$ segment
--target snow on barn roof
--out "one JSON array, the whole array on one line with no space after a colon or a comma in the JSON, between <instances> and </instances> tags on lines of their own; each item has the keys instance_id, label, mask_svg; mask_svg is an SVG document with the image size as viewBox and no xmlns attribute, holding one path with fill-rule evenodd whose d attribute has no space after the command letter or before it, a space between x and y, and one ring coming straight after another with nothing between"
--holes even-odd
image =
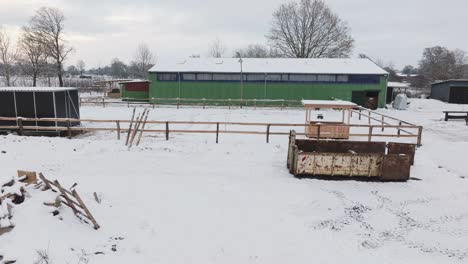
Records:
<instances>
[{"instance_id":1,"label":"snow on barn roof","mask_svg":"<svg viewBox=\"0 0 468 264\"><path fill-rule=\"evenodd\" d=\"M387 86L389 87L398 88L409 88L410 86L411 85L407 83L397 82L388 82Z\"/></svg>"},{"instance_id":2,"label":"snow on barn roof","mask_svg":"<svg viewBox=\"0 0 468 264\"><path fill-rule=\"evenodd\" d=\"M70 91L77 90L77 88L65 87L0 87L0 92L51 92Z\"/></svg>"},{"instance_id":3,"label":"snow on barn roof","mask_svg":"<svg viewBox=\"0 0 468 264\"><path fill-rule=\"evenodd\" d=\"M243 72L249 73L287 73L310 74L362 74L383 75L388 74L387 72L368 59L330 59L326 58L310 59L282 58L242 58L242 64ZM161 60L157 62L155 66L150 69L149 72L206 72L229 73L237 73L241 71L240 62L239 58L188 58L180 60Z\"/></svg>"}]
</instances>

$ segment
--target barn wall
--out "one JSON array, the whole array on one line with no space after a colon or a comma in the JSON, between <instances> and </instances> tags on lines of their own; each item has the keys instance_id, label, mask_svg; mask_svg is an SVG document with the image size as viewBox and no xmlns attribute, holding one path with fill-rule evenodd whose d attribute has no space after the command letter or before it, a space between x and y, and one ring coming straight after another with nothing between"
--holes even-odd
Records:
<instances>
[{"instance_id":1,"label":"barn wall","mask_svg":"<svg viewBox=\"0 0 468 264\"><path fill-rule=\"evenodd\" d=\"M14 96L13 92L0 92L0 116L3 117L16 117L16 112L14 102ZM12 126L16 125L16 121L0 121L0 125L5 126Z\"/></svg>"},{"instance_id":2,"label":"barn wall","mask_svg":"<svg viewBox=\"0 0 468 264\"><path fill-rule=\"evenodd\" d=\"M308 99L329 100L334 98L348 101L352 101L352 91L379 91L379 107L385 107L386 98L387 78L381 75L379 84L363 84L339 83L267 83L265 87L265 82L244 82L243 87L243 99L274 99L297 100ZM151 82L149 96L152 98L178 98L199 99L203 98L210 99L241 99L241 87L240 82L218 82L214 81L206 82L190 82L184 81L180 82L166 82L158 81L156 77L156 73L150 73L150 78Z\"/></svg>"},{"instance_id":3,"label":"barn wall","mask_svg":"<svg viewBox=\"0 0 468 264\"><path fill-rule=\"evenodd\" d=\"M431 85L431 97L444 102L462 104L468 104L468 81L445 81L447 82L436 83Z\"/></svg>"}]
</instances>

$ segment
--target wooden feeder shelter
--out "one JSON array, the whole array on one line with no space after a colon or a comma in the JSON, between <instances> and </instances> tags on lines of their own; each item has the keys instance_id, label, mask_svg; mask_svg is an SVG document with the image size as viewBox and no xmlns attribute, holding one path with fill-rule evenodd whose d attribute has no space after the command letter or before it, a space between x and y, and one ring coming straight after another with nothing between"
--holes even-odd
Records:
<instances>
[{"instance_id":1,"label":"wooden feeder shelter","mask_svg":"<svg viewBox=\"0 0 468 264\"><path fill-rule=\"evenodd\" d=\"M312 138L337 139L349 139L350 129L349 125L351 117L351 111L359 106L354 103L346 101L330 100L303 100L302 102L306 110L306 124L311 126L306 126L305 132L307 137ZM321 109L331 109L343 112L341 120L335 121L325 120L324 116L320 114L313 118L313 112Z\"/></svg>"}]
</instances>

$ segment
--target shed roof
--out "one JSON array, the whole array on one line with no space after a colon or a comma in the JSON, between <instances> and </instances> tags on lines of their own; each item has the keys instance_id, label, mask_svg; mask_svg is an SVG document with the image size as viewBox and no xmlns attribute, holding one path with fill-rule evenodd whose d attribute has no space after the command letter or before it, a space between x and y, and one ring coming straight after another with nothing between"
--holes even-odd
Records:
<instances>
[{"instance_id":1,"label":"shed roof","mask_svg":"<svg viewBox=\"0 0 468 264\"><path fill-rule=\"evenodd\" d=\"M307 108L323 108L344 109L348 109L352 108L357 107L357 104L348 101L334 100L302 100L302 104Z\"/></svg>"},{"instance_id":2,"label":"shed roof","mask_svg":"<svg viewBox=\"0 0 468 264\"><path fill-rule=\"evenodd\" d=\"M388 73L369 59L342 59L324 58L308 59L286 58L242 58L242 70L246 73L286 73L309 74L361 74L384 75ZM150 69L149 72L207 72L230 73L240 73L241 69L240 59L236 58L187 58L179 60L173 59L166 60L162 59L157 62L155 66Z\"/></svg>"},{"instance_id":3,"label":"shed roof","mask_svg":"<svg viewBox=\"0 0 468 264\"><path fill-rule=\"evenodd\" d=\"M468 79L448 79L450 80L437 81L431 84L432 85L436 85L446 83L468 83Z\"/></svg>"},{"instance_id":4,"label":"shed roof","mask_svg":"<svg viewBox=\"0 0 468 264\"><path fill-rule=\"evenodd\" d=\"M119 82L119 84L134 83L151 83L151 81L147 80L140 80L139 79L135 80L125 81Z\"/></svg>"},{"instance_id":5,"label":"shed roof","mask_svg":"<svg viewBox=\"0 0 468 264\"><path fill-rule=\"evenodd\" d=\"M67 87L0 87L0 92L51 92L70 91L77 90L77 88Z\"/></svg>"},{"instance_id":6,"label":"shed roof","mask_svg":"<svg viewBox=\"0 0 468 264\"><path fill-rule=\"evenodd\" d=\"M410 84L401 82L388 82L387 86L389 87L398 88L409 88L410 86Z\"/></svg>"}]
</instances>

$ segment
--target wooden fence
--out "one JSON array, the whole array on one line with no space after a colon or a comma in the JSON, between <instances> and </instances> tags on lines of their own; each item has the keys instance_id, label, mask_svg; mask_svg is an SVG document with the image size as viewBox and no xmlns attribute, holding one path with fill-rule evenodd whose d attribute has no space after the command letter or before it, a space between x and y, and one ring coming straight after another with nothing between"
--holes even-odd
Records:
<instances>
[{"instance_id":1,"label":"wooden fence","mask_svg":"<svg viewBox=\"0 0 468 264\"><path fill-rule=\"evenodd\" d=\"M154 133L163 133L168 141L171 134L215 134L217 144L218 143L220 134L262 135L266 136L266 142L269 143L271 136L289 136L289 131L284 131L285 129L290 130L309 127L314 128L318 131L317 139L321 139L320 134L320 130L324 131L323 127L328 126L325 124L315 124L273 123L223 122L170 121L162 121L148 120L146 123L148 127L140 131L145 134ZM99 131L116 132L117 139L121 140L121 133L127 133L131 120L108 120L86 119L46 118L37 119L35 118L22 118L0 117L0 121L16 121L16 125L4 126L0 126L0 130L16 130L21 135L28 131L43 132L48 131L65 132L71 139L73 132L90 132ZM342 126L350 128L358 128L363 131L356 133L350 132L349 137L364 138L368 141L378 138L410 138L414 139L416 144L421 145L423 127L414 125L403 121L368 110L353 111L354 114L358 114L361 120L365 117L369 120L367 124L347 124L339 125L333 124L333 126ZM59 122L67 125L50 127L35 125L37 126L29 126L23 125L27 121L38 122ZM211 129L174 129L173 127L179 125L202 126L211 126ZM260 127L256 130L236 130L220 129L220 126L236 126L245 128ZM98 124L107 124L98 127L90 126L71 126L75 122ZM163 127L159 129L148 128L152 125L159 125ZM283 131L275 131L274 128L283 128ZM305 136L306 132L296 134ZM391 120L398 124L390 124ZM386 134L383 132L391 130L391 132ZM378 123L372 125L372 120ZM121 126L128 123L128 126Z\"/></svg>"},{"instance_id":2,"label":"wooden fence","mask_svg":"<svg viewBox=\"0 0 468 264\"><path fill-rule=\"evenodd\" d=\"M207 99L203 98L199 99L177 98L150 98L144 99L122 98L119 100L110 100L103 97L99 98L95 97L89 98L83 97L85 98L80 98L80 105L93 105L105 107L108 106L121 106L125 105L129 107L136 105L145 105L154 108L160 105L172 105L178 108L182 106L197 106L205 108L209 106L225 106L230 108L237 107L241 108L248 107L256 108L259 107L276 107L282 109L289 107L298 107L302 106L301 100L284 100L280 99L276 100L262 99Z\"/></svg>"}]
</instances>

